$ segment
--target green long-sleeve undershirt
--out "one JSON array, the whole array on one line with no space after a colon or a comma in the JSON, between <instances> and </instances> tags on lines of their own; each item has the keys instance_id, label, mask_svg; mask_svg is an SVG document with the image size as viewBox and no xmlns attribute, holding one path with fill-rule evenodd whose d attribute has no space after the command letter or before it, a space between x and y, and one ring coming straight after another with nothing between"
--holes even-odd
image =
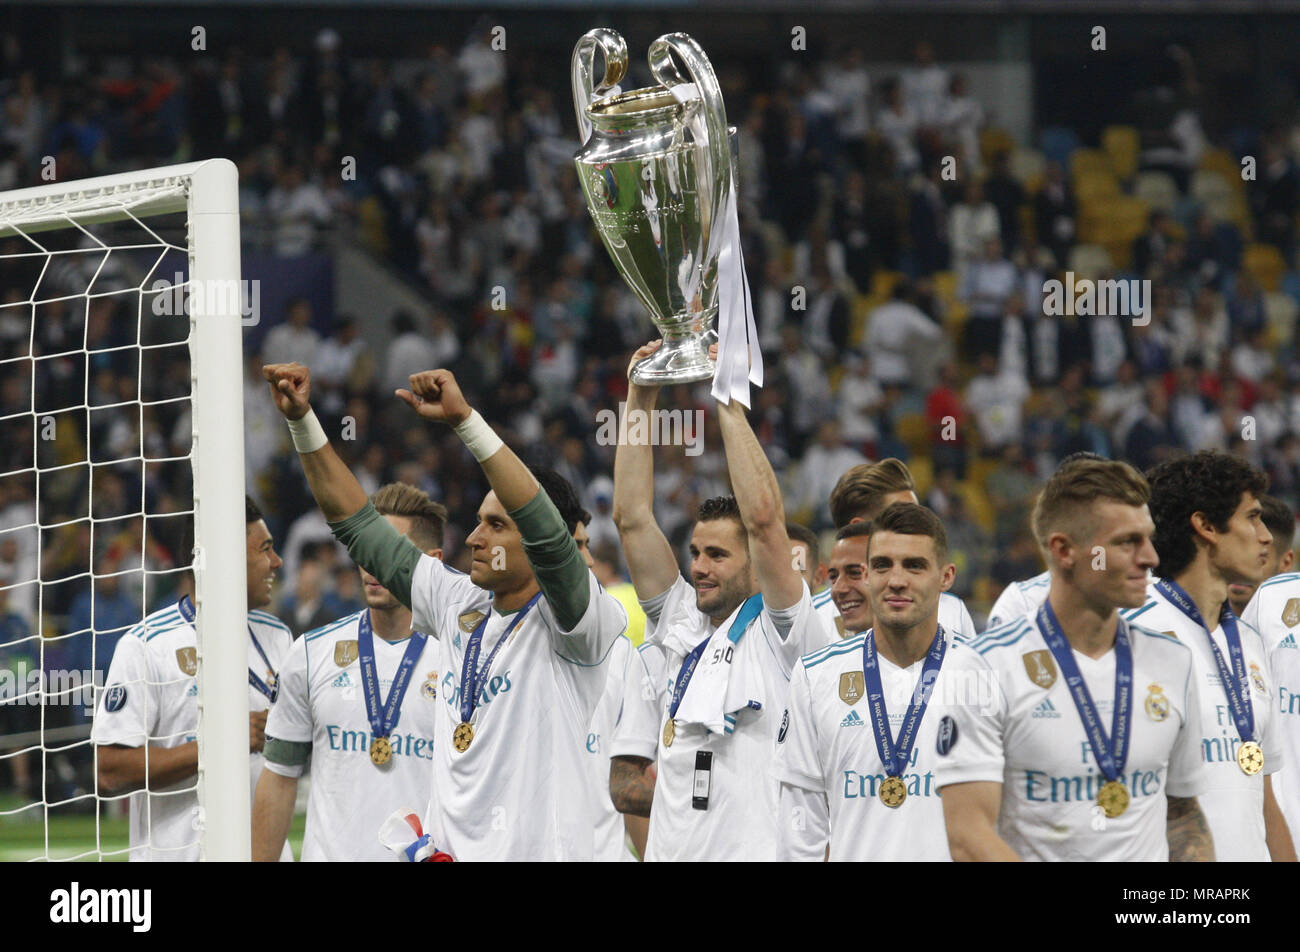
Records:
<instances>
[{"instance_id":1,"label":"green long-sleeve undershirt","mask_svg":"<svg viewBox=\"0 0 1300 952\"><path fill-rule=\"evenodd\" d=\"M524 550L544 597L550 605L562 633L571 631L586 613L590 597L587 568L577 545L554 504L543 490L539 490L533 499L520 508L509 513L521 533ZM332 533L346 547L354 561L376 577L402 604L410 608L413 576L422 553L411 541L400 533L367 502L366 506L343 521L329 524Z\"/></svg>"}]
</instances>

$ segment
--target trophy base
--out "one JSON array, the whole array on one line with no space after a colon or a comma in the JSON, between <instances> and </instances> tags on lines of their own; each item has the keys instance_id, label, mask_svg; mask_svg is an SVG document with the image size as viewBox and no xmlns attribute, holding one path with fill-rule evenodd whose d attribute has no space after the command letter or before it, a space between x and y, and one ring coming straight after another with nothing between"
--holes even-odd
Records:
<instances>
[{"instance_id":1,"label":"trophy base","mask_svg":"<svg viewBox=\"0 0 1300 952\"><path fill-rule=\"evenodd\" d=\"M630 374L631 383L641 386L660 386L693 383L713 379L717 364L707 356L709 347L716 339L716 333L712 329L703 336L689 336L673 340L665 340L660 349L637 364Z\"/></svg>"}]
</instances>

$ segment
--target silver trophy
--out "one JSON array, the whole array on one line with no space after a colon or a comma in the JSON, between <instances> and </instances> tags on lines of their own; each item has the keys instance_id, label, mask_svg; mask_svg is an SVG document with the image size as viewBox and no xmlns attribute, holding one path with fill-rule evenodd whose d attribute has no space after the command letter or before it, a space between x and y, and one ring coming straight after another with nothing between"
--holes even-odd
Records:
<instances>
[{"instance_id":1,"label":"silver trophy","mask_svg":"<svg viewBox=\"0 0 1300 952\"><path fill-rule=\"evenodd\" d=\"M713 378L714 365L708 358L708 346L716 340L718 265L722 213L733 186L733 148L718 80L703 49L685 33L662 35L649 47L648 64L659 85L608 96L627 71L627 47L619 33L601 27L585 34L574 48L571 67L575 110L583 144L574 160L590 213L615 266L649 313L664 342L660 349L633 368L632 382L643 385L687 383ZM595 83L597 51L604 58L600 82ZM684 76L673 59L674 53L685 67Z\"/></svg>"}]
</instances>

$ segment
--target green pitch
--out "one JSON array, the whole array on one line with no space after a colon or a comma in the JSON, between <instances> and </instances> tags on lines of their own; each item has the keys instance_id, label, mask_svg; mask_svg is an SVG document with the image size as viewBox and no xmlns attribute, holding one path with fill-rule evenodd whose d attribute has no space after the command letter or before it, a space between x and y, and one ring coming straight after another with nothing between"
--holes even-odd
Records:
<instances>
[{"instance_id":1,"label":"green pitch","mask_svg":"<svg viewBox=\"0 0 1300 952\"><path fill-rule=\"evenodd\" d=\"M71 860L96 861L100 852L114 854L105 856L104 861L126 861L129 838L129 823L127 819L98 819L92 815L55 815L50 817L48 832L48 857L52 860ZM39 808L9 814L24 804L15 797L0 794L0 862L20 862L47 857L47 835L43 813ZM305 815L295 815L289 837L296 858L300 856L305 823Z\"/></svg>"}]
</instances>

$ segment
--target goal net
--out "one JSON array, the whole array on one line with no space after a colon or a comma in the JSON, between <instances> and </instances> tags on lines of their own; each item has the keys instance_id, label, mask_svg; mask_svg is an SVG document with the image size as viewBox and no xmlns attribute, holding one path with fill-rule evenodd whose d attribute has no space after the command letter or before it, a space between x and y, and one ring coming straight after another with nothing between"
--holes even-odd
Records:
<instances>
[{"instance_id":1,"label":"goal net","mask_svg":"<svg viewBox=\"0 0 1300 952\"><path fill-rule=\"evenodd\" d=\"M0 860L125 859L129 855L128 814L138 821L137 846L157 838L157 818L183 802L189 815L187 843L168 837L172 857L246 861L249 855L248 720L245 625L240 257L236 169L223 159L0 193L0 557ZM140 792L100 787L93 721L121 699L103 686L121 639L150 637L140 623L187 592L196 611L197 641L169 676L152 671L119 688L145 702L142 737L121 746L144 750ZM198 718L178 738L164 709L178 694L165 680L173 675L183 697L197 691ZM182 777L166 775L161 749L195 739L199 766Z\"/></svg>"}]
</instances>

